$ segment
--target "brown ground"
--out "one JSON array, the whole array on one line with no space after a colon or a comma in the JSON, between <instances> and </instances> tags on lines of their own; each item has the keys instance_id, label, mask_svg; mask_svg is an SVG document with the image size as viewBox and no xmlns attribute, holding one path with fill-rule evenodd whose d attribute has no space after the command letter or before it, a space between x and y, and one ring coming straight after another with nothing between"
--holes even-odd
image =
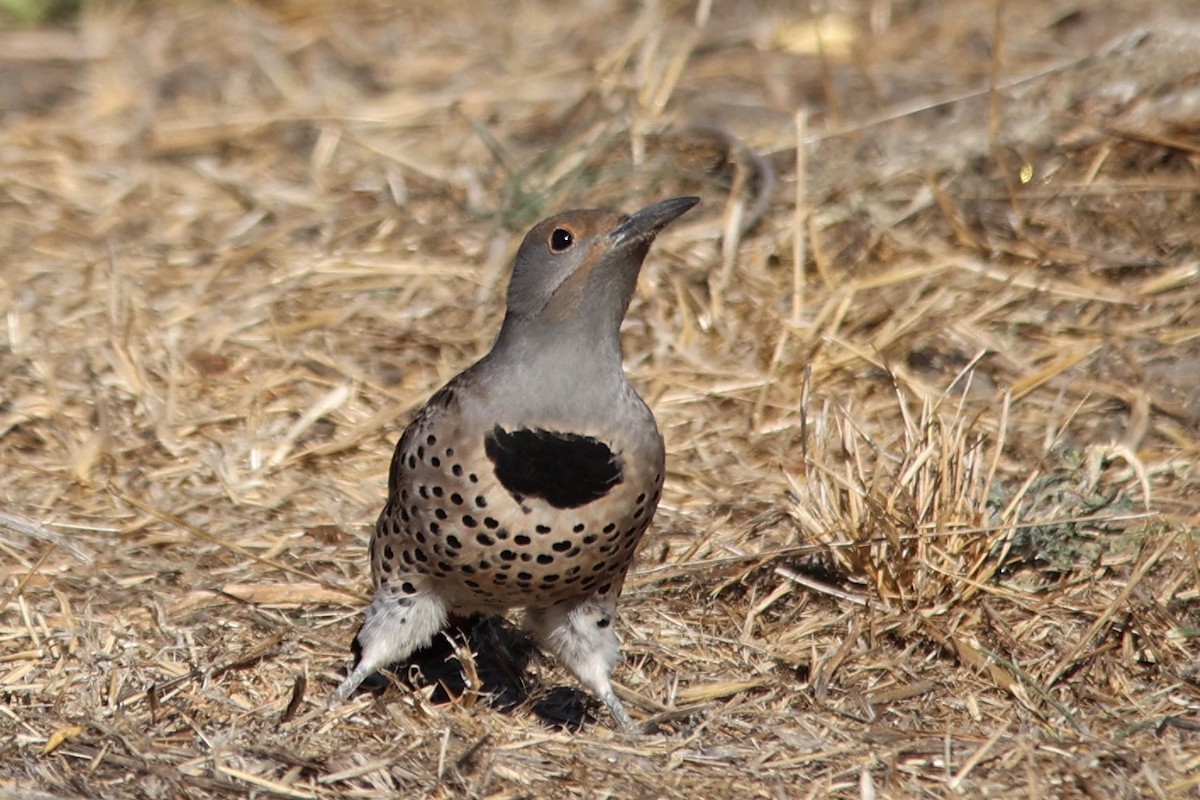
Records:
<instances>
[{"instance_id":1,"label":"brown ground","mask_svg":"<svg viewBox=\"0 0 1200 800\"><path fill-rule=\"evenodd\" d=\"M1200 24L1191 1L1095 4L1074 0L835 2L817 19L784 2L693 4L407 2L245 1L89 5L60 28L8 28L0 45L0 797L532 797L1176 797L1200 795L1200 516ZM395 690L327 712L367 586L365 539L383 499L388 454L404 422L434 388L487 349L498 323L508 263L522 230L545 213L587 203L634 207L682 192L705 201L656 245L626 326L627 365L661 420L671 464L665 499L623 600L624 662L616 672L634 713L662 730L636 742L616 737L604 715L572 734L547 728L533 707L573 681L549 660L530 663L533 698L505 714L470 694L434 705L435 689Z\"/></svg>"}]
</instances>

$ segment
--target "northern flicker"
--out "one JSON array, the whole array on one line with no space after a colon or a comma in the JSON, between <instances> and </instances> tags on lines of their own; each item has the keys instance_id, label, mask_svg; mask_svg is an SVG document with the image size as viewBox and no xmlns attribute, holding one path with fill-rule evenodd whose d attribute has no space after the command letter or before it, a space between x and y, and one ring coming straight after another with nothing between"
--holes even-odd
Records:
<instances>
[{"instance_id":1,"label":"northern flicker","mask_svg":"<svg viewBox=\"0 0 1200 800\"><path fill-rule=\"evenodd\" d=\"M606 210L574 210L551 217L533 226L518 250L507 294L507 313L491 352L436 392L403 433L391 461L388 498L369 545L374 594L354 643L355 665L334 696L345 700L374 671L402 660L431 641L451 617L525 608L524 628L604 702L623 729L635 729L609 678L621 655L615 627L617 601L636 548L658 505L664 478L664 444L652 414L625 376L618 333L644 260L657 233L697 203L699 198L682 197L659 202L629 216Z\"/></svg>"}]
</instances>

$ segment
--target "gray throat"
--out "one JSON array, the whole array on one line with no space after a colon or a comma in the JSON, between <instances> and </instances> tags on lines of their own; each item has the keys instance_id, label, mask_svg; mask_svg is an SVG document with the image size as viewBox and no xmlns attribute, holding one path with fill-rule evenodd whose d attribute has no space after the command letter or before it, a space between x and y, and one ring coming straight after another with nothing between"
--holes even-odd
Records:
<instances>
[{"instance_id":1,"label":"gray throat","mask_svg":"<svg viewBox=\"0 0 1200 800\"><path fill-rule=\"evenodd\" d=\"M491 352L472 370L474 378L487 388L489 410L510 425L522 424L522 418L538 419L581 432L594 422L636 412L635 407L644 405L633 390L624 373L619 340L612 334L597 334L591 339L581 330L558 330L548 333L527 329L537 327L537 322L512 327L507 322Z\"/></svg>"}]
</instances>

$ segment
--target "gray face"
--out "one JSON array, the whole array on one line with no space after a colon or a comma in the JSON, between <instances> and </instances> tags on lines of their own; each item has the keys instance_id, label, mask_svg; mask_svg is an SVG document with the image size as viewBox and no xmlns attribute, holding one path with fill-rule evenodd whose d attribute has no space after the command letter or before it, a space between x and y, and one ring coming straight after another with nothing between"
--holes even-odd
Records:
<instances>
[{"instance_id":1,"label":"gray face","mask_svg":"<svg viewBox=\"0 0 1200 800\"><path fill-rule=\"evenodd\" d=\"M526 236L516 258L507 298L509 314L516 318L530 319L540 315L557 292L563 288L569 278L582 289L588 274L603 263L613 250L609 234L619 226L624 218L615 212L600 210L573 210L546 219L534 227Z\"/></svg>"},{"instance_id":2,"label":"gray face","mask_svg":"<svg viewBox=\"0 0 1200 800\"><path fill-rule=\"evenodd\" d=\"M697 198L683 197L660 202L628 216L607 210L589 209L568 211L542 221L528 233L518 252L507 297L509 321L537 319L553 324L580 314L594 318L593 323L607 326L618 325L627 308L644 258L658 231L696 204Z\"/></svg>"}]
</instances>

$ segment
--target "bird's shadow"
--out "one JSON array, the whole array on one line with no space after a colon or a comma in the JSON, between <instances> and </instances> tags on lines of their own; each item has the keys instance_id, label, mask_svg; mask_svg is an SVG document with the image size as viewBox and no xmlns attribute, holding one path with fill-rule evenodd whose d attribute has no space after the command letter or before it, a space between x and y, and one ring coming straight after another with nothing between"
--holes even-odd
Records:
<instances>
[{"instance_id":1,"label":"bird's shadow","mask_svg":"<svg viewBox=\"0 0 1200 800\"><path fill-rule=\"evenodd\" d=\"M380 696L395 680L413 689L434 686L430 701L440 704L459 698L468 690L467 679L456 651L471 651L480 685L478 689L492 707L504 713L511 713L526 705L540 721L553 728L574 731L598 721L591 708L598 704L580 689L564 686L548 688L538 686L528 675L527 668L537 649L531 638L499 616L477 615L466 618L455 618L426 646L365 680L359 689Z\"/></svg>"}]
</instances>

